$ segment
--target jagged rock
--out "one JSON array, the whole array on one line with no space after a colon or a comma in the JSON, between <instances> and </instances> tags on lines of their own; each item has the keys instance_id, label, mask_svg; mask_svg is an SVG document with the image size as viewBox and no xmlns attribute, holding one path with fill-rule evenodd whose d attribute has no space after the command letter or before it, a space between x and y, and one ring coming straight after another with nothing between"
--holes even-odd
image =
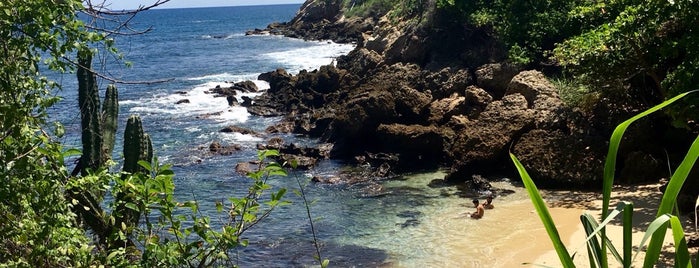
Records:
<instances>
[{"instance_id":1,"label":"jagged rock","mask_svg":"<svg viewBox=\"0 0 699 268\"><path fill-rule=\"evenodd\" d=\"M478 120L468 121L462 130L458 132L452 150L454 159L458 161L453 172L446 178L449 180L458 179L462 180L470 174L479 173L496 169L495 165L506 160L505 156L509 150L509 146L522 133L530 129L533 125L536 111L528 108L527 100L520 94L505 95L502 100L492 101L480 115Z\"/></svg>"},{"instance_id":2,"label":"jagged rock","mask_svg":"<svg viewBox=\"0 0 699 268\"><path fill-rule=\"evenodd\" d=\"M247 80L246 81L238 82L233 85L232 88L239 90L243 92L257 92L259 89L256 84L253 81Z\"/></svg>"},{"instance_id":3,"label":"jagged rock","mask_svg":"<svg viewBox=\"0 0 699 268\"><path fill-rule=\"evenodd\" d=\"M272 125L266 128L265 132L270 134L277 133L291 133L294 129L295 126L293 122L287 121L283 121L277 124L273 125Z\"/></svg>"},{"instance_id":4,"label":"jagged rock","mask_svg":"<svg viewBox=\"0 0 699 268\"><path fill-rule=\"evenodd\" d=\"M422 168L433 168L442 164L445 147L455 135L447 129L441 129L434 126L409 125L395 124L381 124L377 129L376 134L376 138L381 146L375 149L382 152L393 153L399 155L398 167L403 170L414 170Z\"/></svg>"},{"instance_id":5,"label":"jagged rock","mask_svg":"<svg viewBox=\"0 0 699 268\"><path fill-rule=\"evenodd\" d=\"M427 87L435 98L445 98L451 96L456 93L459 94L463 94L464 89L473 84L473 79L468 69L458 69L454 71L452 68L448 67L440 70L440 71L432 73L427 72L426 79Z\"/></svg>"},{"instance_id":6,"label":"jagged rock","mask_svg":"<svg viewBox=\"0 0 699 268\"><path fill-rule=\"evenodd\" d=\"M490 191L492 188L492 186L488 180L482 176L477 174L475 174L471 176L470 180L466 180L466 187L471 190L473 191L480 192Z\"/></svg>"},{"instance_id":7,"label":"jagged rock","mask_svg":"<svg viewBox=\"0 0 699 268\"><path fill-rule=\"evenodd\" d=\"M185 104L190 103L190 100L188 99L183 99L178 101L174 104L180 105L178 104Z\"/></svg>"},{"instance_id":8,"label":"jagged rock","mask_svg":"<svg viewBox=\"0 0 699 268\"><path fill-rule=\"evenodd\" d=\"M513 77L519 73L519 69L515 66L508 64L494 63L492 64L487 64L480 67L476 70L476 85L481 88L485 89L488 93L496 99L500 99L504 96L508 86Z\"/></svg>"},{"instance_id":9,"label":"jagged rock","mask_svg":"<svg viewBox=\"0 0 699 268\"><path fill-rule=\"evenodd\" d=\"M242 102L241 106L250 108L253 104L253 99L247 96L242 96L241 99L243 100L243 104Z\"/></svg>"},{"instance_id":10,"label":"jagged rock","mask_svg":"<svg viewBox=\"0 0 699 268\"><path fill-rule=\"evenodd\" d=\"M280 162L293 163L295 164L295 168L301 170L308 170L312 168L317 164L318 160L318 159L311 157L299 155L287 154L281 154L280 158Z\"/></svg>"},{"instance_id":11,"label":"jagged rock","mask_svg":"<svg viewBox=\"0 0 699 268\"><path fill-rule=\"evenodd\" d=\"M253 170L253 169L248 162L244 162L236 164L235 169L236 172L243 175L246 175L254 171Z\"/></svg>"},{"instance_id":12,"label":"jagged rock","mask_svg":"<svg viewBox=\"0 0 699 268\"><path fill-rule=\"evenodd\" d=\"M374 70L381 63L383 59L380 54L374 51L369 50L365 48L360 48L352 50L348 55L339 56L337 60L337 67L347 70L348 73L359 77L363 77L367 75L370 71Z\"/></svg>"},{"instance_id":13,"label":"jagged rock","mask_svg":"<svg viewBox=\"0 0 699 268\"><path fill-rule=\"evenodd\" d=\"M493 97L488 93L484 90L478 87L474 86L470 86L466 88L465 97L466 105L467 109L466 113L468 117L473 119L477 119L480 114L487 106L487 105L493 101Z\"/></svg>"},{"instance_id":14,"label":"jagged rock","mask_svg":"<svg viewBox=\"0 0 699 268\"><path fill-rule=\"evenodd\" d=\"M267 141L267 143L266 148L271 149L281 149L284 144L285 143L283 139L279 137L274 137Z\"/></svg>"},{"instance_id":15,"label":"jagged rock","mask_svg":"<svg viewBox=\"0 0 699 268\"><path fill-rule=\"evenodd\" d=\"M224 146L218 142L214 140L209 146L209 152L220 155L229 155L242 149L242 145L236 144L228 146Z\"/></svg>"},{"instance_id":16,"label":"jagged rock","mask_svg":"<svg viewBox=\"0 0 699 268\"><path fill-rule=\"evenodd\" d=\"M450 97L434 101L430 105L429 109L430 115L428 121L429 123L438 124L443 124L449 120L450 120L452 116L467 113L466 98L455 93Z\"/></svg>"},{"instance_id":17,"label":"jagged rock","mask_svg":"<svg viewBox=\"0 0 699 268\"><path fill-rule=\"evenodd\" d=\"M285 69L280 68L276 70L271 72L263 73L258 76L258 80L262 80L268 82L270 86L270 88L268 91L271 95L279 91L290 83L292 76L287 73Z\"/></svg>"},{"instance_id":18,"label":"jagged rock","mask_svg":"<svg viewBox=\"0 0 699 268\"><path fill-rule=\"evenodd\" d=\"M238 104L238 101L236 97L232 96L227 96L226 98L229 106L234 106Z\"/></svg>"},{"instance_id":19,"label":"jagged rock","mask_svg":"<svg viewBox=\"0 0 699 268\"><path fill-rule=\"evenodd\" d=\"M563 113L564 105L558 94L557 90L541 72L537 71L523 71L515 76L510 83L505 94L507 95L517 93L523 95L527 100L529 108L537 110L537 115L535 121L536 126L540 128L553 128L559 121L558 116Z\"/></svg>"},{"instance_id":20,"label":"jagged rock","mask_svg":"<svg viewBox=\"0 0 699 268\"><path fill-rule=\"evenodd\" d=\"M567 134L559 130L550 131L538 129L524 134L514 146L512 151L518 158L538 185L542 187L555 187L590 186L601 181L602 169L604 165L603 160L606 153L606 137L587 136L580 134Z\"/></svg>"},{"instance_id":21,"label":"jagged rock","mask_svg":"<svg viewBox=\"0 0 699 268\"><path fill-rule=\"evenodd\" d=\"M245 128L232 125L230 126L228 126L220 130L220 132L227 133L238 133L246 135L258 136L262 136L260 134L253 130Z\"/></svg>"}]
</instances>

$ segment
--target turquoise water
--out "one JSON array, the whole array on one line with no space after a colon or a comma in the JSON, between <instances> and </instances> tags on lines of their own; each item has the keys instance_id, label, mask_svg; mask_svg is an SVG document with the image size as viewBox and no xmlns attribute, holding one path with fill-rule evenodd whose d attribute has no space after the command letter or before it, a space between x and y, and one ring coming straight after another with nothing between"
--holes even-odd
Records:
<instances>
[{"instance_id":1,"label":"turquoise water","mask_svg":"<svg viewBox=\"0 0 699 268\"><path fill-rule=\"evenodd\" d=\"M256 159L256 145L274 136L259 137L218 132L224 126L235 125L261 131L281 119L277 118L262 118L250 115L243 107L228 107L226 100L205 93L208 89L231 82L255 80L258 74L280 68L296 73L303 69L312 70L351 50L353 45L342 45L324 41L306 41L276 36L244 36L246 30L265 27L269 22L290 20L300 5L152 10L139 15L135 21L135 27L154 27L148 34L119 39L117 45L134 67L126 68L108 58L95 67L121 80L142 81L174 79L170 82L147 85L120 85L121 131L128 115L137 114L143 119L145 131L150 134L161 161L173 164L176 173L177 197L182 200L198 199L205 213L214 216L214 202L243 194L249 181L234 172L237 163ZM431 180L442 178L444 174L438 172L405 177L395 180L370 182L354 185L307 184L308 198L315 201L311 209L323 248L324 258L330 259L332 267L375 267L379 266L422 267L442 264L454 267L462 266L462 261L447 262L448 255L460 252L441 251L444 241L463 239L450 234L436 236L433 227L464 228L457 222L442 226L440 218L445 209L460 210L464 200L455 187L427 187ZM315 265L310 229L303 205L298 197L291 193L286 196L295 203L275 211L269 219L246 234L251 246L241 251L239 263L242 267L294 267ZM64 123L69 134L62 141L69 146L79 146L79 117L74 75L68 74L54 77L63 83L63 100L52 112L52 117ZM343 162L325 161L314 170L286 178L272 178L269 182L276 187L298 188L296 178L306 182L311 175L331 176L343 167ZM214 156L207 154L208 145L214 141L229 144L241 144L244 151L228 156ZM316 142L292 135L281 135L287 142L310 143ZM174 105L177 101L187 98L188 104ZM263 81L254 81L262 88L269 86ZM120 148L116 148L115 158L120 159Z\"/></svg>"}]
</instances>

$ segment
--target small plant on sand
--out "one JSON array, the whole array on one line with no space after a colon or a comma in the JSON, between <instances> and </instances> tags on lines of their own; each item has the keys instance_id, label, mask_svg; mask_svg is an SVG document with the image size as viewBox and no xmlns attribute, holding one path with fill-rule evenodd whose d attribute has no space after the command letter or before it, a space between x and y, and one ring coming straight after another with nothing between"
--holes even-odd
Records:
<instances>
[{"instance_id":1,"label":"small plant on sand","mask_svg":"<svg viewBox=\"0 0 699 268\"><path fill-rule=\"evenodd\" d=\"M629 267L641 249L650 239L642 267L653 267L658 262L667 229L671 227L675 251L675 267L692 267L692 258L688 249L684 231L679 218L672 214L676 204L676 200L680 190L699 155L699 137L694 141L684 159L675 171L668 183L656 215L656 219L652 221L634 255L632 244L632 224L633 204L626 202L622 202L614 209L610 211L610 202L616 164L616 157L623 134L630 124L637 120L661 109L695 91L691 91L679 95L645 111L619 124L614 131L610 139L608 154L605 162L603 180L603 189L602 222L598 223L590 214L586 213L581 216L581 220L587 235L586 240L590 267L608 267L607 251L610 252L622 267ZM575 253L571 255L566 248L561 239L545 203L536 186L524 167L514 155L509 154L519 173L538 214L542 221L558 255L563 267L575 267L573 260ZM623 237L623 246L621 253L616 249L607 236L605 228L608 223L622 213Z\"/></svg>"}]
</instances>

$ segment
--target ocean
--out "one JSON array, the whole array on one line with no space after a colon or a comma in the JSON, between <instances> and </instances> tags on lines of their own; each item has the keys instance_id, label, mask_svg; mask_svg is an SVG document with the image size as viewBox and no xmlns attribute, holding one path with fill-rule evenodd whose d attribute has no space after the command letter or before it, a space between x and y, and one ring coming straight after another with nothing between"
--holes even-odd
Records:
<instances>
[{"instance_id":1,"label":"ocean","mask_svg":"<svg viewBox=\"0 0 699 268\"><path fill-rule=\"evenodd\" d=\"M151 135L160 162L172 164L175 172L176 195L179 200L198 200L204 213L216 219L215 202L242 195L246 191L248 180L234 171L237 163L255 160L257 144L276 136L298 144L313 144L318 141L290 134L259 136L219 132L226 126L235 125L264 133L265 128L282 119L252 116L243 106L229 107L225 98L215 98L206 92L217 85L226 86L230 82L252 80L262 89L269 87L265 82L256 80L259 74L282 68L293 74L305 69L311 71L352 50L353 44L338 44L327 41L307 41L278 36L245 36L246 29L263 28L273 21L289 21L301 5L258 6L151 10L138 15L132 25L138 29L153 28L147 34L117 38L118 48L133 67L127 68L112 57L103 57L96 60L95 68L122 81L169 81L155 84L118 84L120 109L119 132L114 158L120 160L123 130L127 117L137 113L143 121L145 131ZM312 175L331 176L345 167L344 163L334 160L322 161L314 170L294 173L291 177L271 178L269 183L276 187L285 187L290 190L286 197L294 203L274 211L270 217L247 232L244 238L250 241L249 247L239 250L238 264L242 267L303 267L316 265L310 227L302 200L291 192L298 187L296 179L300 179L306 188L322 249L323 258L329 259L331 267L460 267L482 259L483 252L462 252L460 247L446 247L447 242L465 239L453 230L478 229L474 222L463 219L454 220L455 213L471 210L462 206L471 202L458 195L460 191L454 186L429 187L430 182L445 175L439 172L405 175L397 179L351 185L314 184L309 181ZM64 98L51 112L51 117L63 123L68 134L61 140L68 147L80 147L80 122L74 73L53 76L64 86L58 94ZM208 145L215 141L225 145L240 144L243 151L226 156L209 154ZM367 194L367 189L380 190L381 195ZM487 236L480 241L475 237L472 243L488 242ZM186 98L190 103L174 104ZM101 82L102 93L108 82Z\"/></svg>"}]
</instances>

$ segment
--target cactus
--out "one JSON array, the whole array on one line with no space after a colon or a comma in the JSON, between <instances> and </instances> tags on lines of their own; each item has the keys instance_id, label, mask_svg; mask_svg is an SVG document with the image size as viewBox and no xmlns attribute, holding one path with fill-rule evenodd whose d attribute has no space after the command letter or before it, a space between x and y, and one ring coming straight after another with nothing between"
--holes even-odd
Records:
<instances>
[{"instance_id":1,"label":"cactus","mask_svg":"<svg viewBox=\"0 0 699 268\"><path fill-rule=\"evenodd\" d=\"M99 111L100 105L96 76L91 70L92 55L89 53L79 53L78 60L79 64L77 72L79 97L79 103L81 114L83 154L80 161L80 170L82 175L86 175L88 169L96 170L102 166L106 162L103 156L102 145L101 120Z\"/></svg>"},{"instance_id":2,"label":"cactus","mask_svg":"<svg viewBox=\"0 0 699 268\"><path fill-rule=\"evenodd\" d=\"M123 172L132 174L140 172L147 172L137 163L141 160L151 162L153 153L151 140L149 135L144 133L140 117L136 115L131 115L127 122L124 133L124 140L123 153L124 157ZM140 212L132 210L124 205L118 205L115 211L115 226L126 226L127 230L137 225L140 217ZM126 192L117 196L117 199L123 204L135 201ZM129 175L123 175L124 178Z\"/></svg>"},{"instance_id":3,"label":"cactus","mask_svg":"<svg viewBox=\"0 0 699 268\"><path fill-rule=\"evenodd\" d=\"M124 133L124 141L123 152L124 158L123 171L129 173L135 173L143 171L138 164L138 161L143 160L150 162L149 155L149 151L152 158L152 148L149 149L150 145L150 137L144 133L142 126L142 122L139 116L133 115L129 117Z\"/></svg>"},{"instance_id":4,"label":"cactus","mask_svg":"<svg viewBox=\"0 0 699 268\"><path fill-rule=\"evenodd\" d=\"M118 104L118 92L116 87L112 84L106 88L104 101L102 107L102 125L103 129L102 134L103 157L106 159L110 159L113 151L115 141L116 133L118 127L117 122L119 109Z\"/></svg>"}]
</instances>

